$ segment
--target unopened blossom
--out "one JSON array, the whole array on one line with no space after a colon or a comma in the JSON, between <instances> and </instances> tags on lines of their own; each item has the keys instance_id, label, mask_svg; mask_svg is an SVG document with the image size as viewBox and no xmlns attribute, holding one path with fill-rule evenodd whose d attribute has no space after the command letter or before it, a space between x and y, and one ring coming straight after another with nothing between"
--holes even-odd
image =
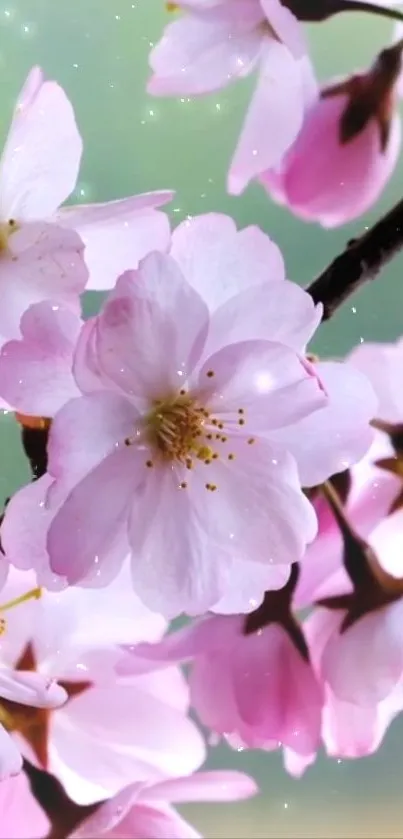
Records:
<instances>
[{"instance_id":1,"label":"unopened blossom","mask_svg":"<svg viewBox=\"0 0 403 839\"><path fill-rule=\"evenodd\" d=\"M48 835L50 828L50 823L46 815L32 794L28 779L22 771L15 777L8 778L0 783L0 839L43 839Z\"/></svg>"},{"instance_id":2,"label":"unopened blossom","mask_svg":"<svg viewBox=\"0 0 403 839\"><path fill-rule=\"evenodd\" d=\"M326 85L307 111L299 134L279 165L262 174L259 179L273 197L303 219L318 222L325 227L332 228L350 221L364 213L376 202L394 170L399 156L401 141L401 123L397 108L397 87L401 70L401 43L381 52L370 69Z\"/></svg>"},{"instance_id":3,"label":"unopened blossom","mask_svg":"<svg viewBox=\"0 0 403 839\"><path fill-rule=\"evenodd\" d=\"M112 202L58 209L75 189L82 152L82 142L71 103L57 82L45 80L41 68L33 67L18 98L13 119L0 162L0 288L3 303L0 318L0 333L7 337L14 337L20 317L29 304L48 298L62 300L82 291L88 278L83 259L83 243L85 247L85 262L90 273L89 288L111 288L118 273L127 268L136 267L139 259L152 249L165 248L169 240L169 224L166 216L154 209L170 200L172 193L162 192L136 196Z\"/></svg>"},{"instance_id":4,"label":"unopened blossom","mask_svg":"<svg viewBox=\"0 0 403 839\"><path fill-rule=\"evenodd\" d=\"M313 672L305 648L299 649L286 628L278 622L272 622L257 631L248 632L245 615L217 616L206 618L165 637L159 643L138 645L120 664L120 672L127 673L163 667L172 662L191 660L192 664L189 679L192 704L204 725L214 732L226 737L233 746L272 750L283 744L303 756L310 755L319 745L323 699L321 686Z\"/></svg>"},{"instance_id":5,"label":"unopened blossom","mask_svg":"<svg viewBox=\"0 0 403 839\"><path fill-rule=\"evenodd\" d=\"M50 418L72 397L80 394L73 375L73 355L82 324L80 317L73 311L50 301L44 301L29 307L22 316L20 326L21 336L5 343L0 352L0 396L17 411L25 415Z\"/></svg>"},{"instance_id":6,"label":"unopened blossom","mask_svg":"<svg viewBox=\"0 0 403 839\"><path fill-rule=\"evenodd\" d=\"M305 42L301 26L292 13L278 0L222 0L207 3L203 0L181 0L173 5L180 14L167 26L161 39L152 49L149 60L152 73L147 90L155 96L185 96L200 95L225 88L228 84L257 70L258 78L228 175L228 190L235 195L241 193L252 178L279 161L296 136L301 126L307 93L305 58Z\"/></svg>"},{"instance_id":7,"label":"unopened blossom","mask_svg":"<svg viewBox=\"0 0 403 839\"><path fill-rule=\"evenodd\" d=\"M369 420L375 413L372 389L355 369L332 363L314 366L306 360L306 346L322 313L299 287L285 280L279 250L255 227L237 233L232 220L212 214L182 224L174 236L170 255L152 254L141 263L140 269L122 276L100 314L84 327L76 352L74 370L77 384L86 395L71 401L55 416L49 438L49 476L39 487L23 489L8 505L1 538L7 556L25 567L48 566L70 583L82 583L96 570L99 578L112 579L127 552L131 553L135 589L149 606L170 616L183 612L200 613L217 604L229 588L234 566L247 575L249 562L271 566L287 566L301 555L317 529L313 509L299 486L317 482L357 459L372 440ZM46 546L46 552L32 561L32 544ZM270 584L260 575L259 598ZM38 539L38 526L48 529L47 537ZM348 394L349 412L343 407Z\"/></svg>"},{"instance_id":8,"label":"unopened blossom","mask_svg":"<svg viewBox=\"0 0 403 839\"><path fill-rule=\"evenodd\" d=\"M129 836L133 839L195 839L201 835L171 806L173 803L235 801L251 797L258 791L256 785L250 777L242 773L233 771L212 771L196 773L186 777L169 779L149 784L134 783L123 789L113 798L107 801L91 816L81 823L69 839L91 839L95 836L109 838Z\"/></svg>"},{"instance_id":9,"label":"unopened blossom","mask_svg":"<svg viewBox=\"0 0 403 839\"><path fill-rule=\"evenodd\" d=\"M116 665L121 656L118 645L145 638L157 640L164 628L163 619L149 612L134 599L125 571L108 589L93 591L73 589L58 593L40 592L40 596L5 612L4 631L0 638L0 658L7 670L0 680L0 710L2 722L14 740L4 734L16 754L18 745L24 757L36 766L56 776L72 799L79 804L89 804L115 794L134 779L149 782L160 778L187 774L197 769L204 760L204 743L194 724L187 718L188 692L186 684L179 670L173 667L165 673L126 678L116 677ZM57 677L65 702L60 709L50 712L51 702L36 702L44 711L28 707L34 687ZM2 596L18 595L32 585L33 574L12 570ZM1 681L4 677L11 686L7 693Z\"/></svg>"}]
</instances>

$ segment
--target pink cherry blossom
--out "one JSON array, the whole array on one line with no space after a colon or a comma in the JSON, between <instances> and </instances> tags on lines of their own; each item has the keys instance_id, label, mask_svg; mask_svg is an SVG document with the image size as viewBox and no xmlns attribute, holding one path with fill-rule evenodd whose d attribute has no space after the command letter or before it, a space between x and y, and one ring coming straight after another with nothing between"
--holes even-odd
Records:
<instances>
[{"instance_id":1,"label":"pink cherry blossom","mask_svg":"<svg viewBox=\"0 0 403 839\"><path fill-rule=\"evenodd\" d=\"M18 776L2 781L0 785L0 839L41 839L48 835L50 827L49 820L33 796L26 776L22 771Z\"/></svg>"},{"instance_id":2,"label":"pink cherry blossom","mask_svg":"<svg viewBox=\"0 0 403 839\"><path fill-rule=\"evenodd\" d=\"M350 703L365 707L367 716L371 713L375 725L378 705L385 701L386 712L391 708L403 675L403 637L402 633L403 609L403 530L401 453L399 447L394 451L393 428L400 429L403 416L403 408L396 383L400 381L402 346L399 340L395 345L363 344L352 353L350 362L370 378L379 398L378 416L391 430L391 436L379 430L373 445L364 459L351 470L351 483L345 502L345 513L354 533L365 540L375 554L370 560L360 555L356 581L343 566L344 540L325 499L319 499L316 505L319 521L319 532L317 538L306 554L295 599L296 605L306 605L313 601L339 597L333 604L334 611L320 610L315 620L321 622L321 645L317 671L329 687L335 702ZM354 615L347 628L344 623L348 614ZM327 631L326 644L322 641Z\"/></svg>"},{"instance_id":3,"label":"pink cherry blossom","mask_svg":"<svg viewBox=\"0 0 403 839\"><path fill-rule=\"evenodd\" d=\"M308 109L299 134L279 165L262 174L259 179L269 192L279 203L284 204L296 215L308 221L318 221L323 227L332 228L350 221L364 213L376 202L394 170L399 156L401 140L401 121L394 102L400 66L400 51L391 69L390 61L382 61L382 56L387 54L386 49L367 73L353 76L341 82L337 80L324 88L319 97Z\"/></svg>"},{"instance_id":4,"label":"pink cherry blossom","mask_svg":"<svg viewBox=\"0 0 403 839\"><path fill-rule=\"evenodd\" d=\"M209 801L235 801L253 796L257 791L254 781L244 773L229 771L212 771L210 772L199 772L187 777L163 780L153 784L133 784L120 791L114 798L107 801L75 830L69 839L90 839L94 836L116 838L124 835L136 839L195 839L200 836L176 811L170 803Z\"/></svg>"},{"instance_id":5,"label":"pink cherry blossom","mask_svg":"<svg viewBox=\"0 0 403 839\"><path fill-rule=\"evenodd\" d=\"M19 325L19 318L30 303L60 295L61 301L69 293L82 291L87 279L82 258L83 242L85 246L85 260L90 273L89 288L111 288L118 273L128 268L136 267L138 260L151 250L167 247L169 240L169 224L166 216L154 209L170 200L172 192L149 193L103 204L58 209L74 190L78 175L82 150L82 141L76 124L72 106L63 90L56 82L45 80L40 69L36 66L31 71L19 96L13 119L0 163L0 284L3 303L2 311L7 310L7 318L0 318L0 331L7 337L15 337L11 328ZM19 295L15 287L16 281L22 286ZM45 222L55 221L54 228ZM2 320L9 326L5 332Z\"/></svg>"},{"instance_id":6,"label":"pink cherry blossom","mask_svg":"<svg viewBox=\"0 0 403 839\"><path fill-rule=\"evenodd\" d=\"M45 301L31 306L22 316L20 328L22 337L6 342L0 353L0 395L17 411L23 414L44 417L52 417L69 399L80 394L73 376L73 355L81 326L81 319L72 311L49 301Z\"/></svg>"},{"instance_id":7,"label":"pink cherry blossom","mask_svg":"<svg viewBox=\"0 0 403 839\"><path fill-rule=\"evenodd\" d=\"M272 623L256 632L245 634L245 616L210 616L164 638L158 644L140 644L120 663L120 672L127 673L162 667L173 661L193 660L189 680L192 704L203 724L213 731L226 737L232 745L272 750L282 744L305 756L311 754L319 745L323 699L321 688L308 661L299 651L285 628L277 623Z\"/></svg>"},{"instance_id":8,"label":"pink cherry blossom","mask_svg":"<svg viewBox=\"0 0 403 839\"><path fill-rule=\"evenodd\" d=\"M360 705L341 700L333 692L326 680L323 685L325 699L322 714L321 741L327 755L334 758L349 759L361 758L377 751L392 721L403 708L403 683L398 684L396 688L383 700L367 706ZM304 632L308 642L313 666L319 679L321 657L331 634L338 621L337 615L331 615L323 610L316 610L304 623ZM290 749L284 749L284 760L287 771L295 777L300 777L308 766L316 760L316 754L300 755Z\"/></svg>"},{"instance_id":9,"label":"pink cherry blossom","mask_svg":"<svg viewBox=\"0 0 403 839\"><path fill-rule=\"evenodd\" d=\"M364 706L372 706L389 696L403 678L403 604L402 595L391 593L390 600L385 595L384 604L367 610L347 629L343 629L343 623L348 613L341 607L334 612L324 612L323 623L327 621L330 627L327 643L323 650L320 661L321 678L326 681L338 699ZM401 510L386 518L371 536L370 542L378 546L377 554L381 568L386 566L389 573L394 559L394 576L400 583L403 577L403 566L401 555L403 516ZM346 588L342 584L337 590L338 596L346 593Z\"/></svg>"},{"instance_id":10,"label":"pink cherry blossom","mask_svg":"<svg viewBox=\"0 0 403 839\"><path fill-rule=\"evenodd\" d=\"M80 804L87 804L113 795L133 780L150 782L159 778L187 774L197 769L204 760L205 750L201 736L193 723L187 718L188 690L180 671L175 666L163 673L124 678L116 676L116 665L121 656L118 644L144 639L157 640L164 628L163 619L149 612L137 602L129 589L127 568L109 589L92 591L72 589L58 593L41 592L41 596L7 612L6 630L0 638L0 656L8 670L10 686L7 698L21 703L26 695L29 702L36 682L57 678L68 696L66 704L54 713L38 715L31 711L25 715L10 702L6 707L9 730L24 756L39 768L45 768L59 779L72 799ZM14 596L32 585L32 574L12 570L3 594ZM24 666L33 670L27 675L19 671ZM2 684L0 694L5 694Z\"/></svg>"},{"instance_id":11,"label":"pink cherry blossom","mask_svg":"<svg viewBox=\"0 0 403 839\"><path fill-rule=\"evenodd\" d=\"M372 389L355 369L328 363L316 369L305 360L306 346L322 313L300 288L284 279L282 260L277 248L255 227L237 233L233 220L213 214L182 224L174 234L170 256L152 254L143 261L139 270L122 276L99 316L86 324L76 352L75 377L85 396L70 402L55 416L49 440L49 473L54 483L21 490L8 507L1 537L8 557L24 567L49 567L72 583L83 582L95 567L100 577L111 578L130 549L135 589L149 606L170 616L183 612L200 613L220 602L234 573L247 576L249 563L290 566L315 534L315 518L298 482L315 483L357 459L371 442L369 422L375 411ZM271 578L258 571L260 599ZM49 528L46 549L37 528ZM180 416L179 435L171 432ZM171 559L168 567L164 557L168 548ZM349 413L343 408L349 393Z\"/></svg>"},{"instance_id":12,"label":"pink cherry blossom","mask_svg":"<svg viewBox=\"0 0 403 839\"><path fill-rule=\"evenodd\" d=\"M240 194L252 178L279 161L296 136L302 124L306 93L304 74L305 43L301 26L288 9L277 0L223 0L207 3L203 0L181 0L175 5L184 13L167 26L159 43L152 49L149 60L153 74L148 85L149 92L156 96L199 95L224 88L231 82L258 70L258 81L246 117L228 175L228 189L233 194Z\"/></svg>"}]
</instances>

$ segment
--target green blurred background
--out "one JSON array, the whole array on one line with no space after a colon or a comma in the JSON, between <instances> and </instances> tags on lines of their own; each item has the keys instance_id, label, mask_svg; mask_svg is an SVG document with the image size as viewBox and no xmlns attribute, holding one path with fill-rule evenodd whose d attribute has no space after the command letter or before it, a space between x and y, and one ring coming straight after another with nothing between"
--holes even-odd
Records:
<instances>
[{"instance_id":1,"label":"green blurred background","mask_svg":"<svg viewBox=\"0 0 403 839\"><path fill-rule=\"evenodd\" d=\"M388 189L372 212L355 224L330 232L296 221L286 211L270 203L261 187L253 186L240 198L231 198L225 194L225 176L253 79L201 100L155 100L145 95L149 46L158 39L167 20L163 0L0 0L0 133L5 136L15 97L30 67L35 63L64 86L73 101L86 148L75 200L98 201L154 189L174 188L177 195L170 209L173 225L188 215L213 210L230 213L241 226L257 222L284 250L289 277L305 285L332 259L350 237L371 223L402 194L403 159ZM250 752L236 753L222 747L211 749L210 766L239 768L254 774L262 789L260 797L245 804L189 806L183 809L199 830L209 837L403 837L403 786L402 779L403 723L396 722L377 755L362 761L330 761L322 757L300 782L287 778L279 756ZM314 349L324 355L344 353L361 339L391 340L403 331L403 305L402 260L396 260L376 284L361 291L329 324L323 327ZM350 14L309 30L313 58L321 79L366 65L391 36L391 25L374 17ZM27 473L12 418L2 419L0 494L4 496L24 481ZM88 305L97 303L94 294Z\"/></svg>"}]
</instances>

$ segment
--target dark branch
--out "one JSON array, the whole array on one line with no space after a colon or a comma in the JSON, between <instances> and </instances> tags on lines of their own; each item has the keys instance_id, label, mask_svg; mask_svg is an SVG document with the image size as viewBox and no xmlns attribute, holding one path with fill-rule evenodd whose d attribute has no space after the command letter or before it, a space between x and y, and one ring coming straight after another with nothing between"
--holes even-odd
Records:
<instances>
[{"instance_id":1,"label":"dark branch","mask_svg":"<svg viewBox=\"0 0 403 839\"><path fill-rule=\"evenodd\" d=\"M375 279L388 262L403 249L403 199L378 222L361 236L348 243L347 247L311 285L306 289L316 303L321 302L324 306L323 320L328 320L343 302L363 285L369 281Z\"/></svg>"},{"instance_id":2,"label":"dark branch","mask_svg":"<svg viewBox=\"0 0 403 839\"><path fill-rule=\"evenodd\" d=\"M287 6L298 19L305 22L322 22L337 14L345 12L362 12L397 20L403 20L402 12L397 9L378 6L364 0L282 0L283 5Z\"/></svg>"},{"instance_id":3,"label":"dark branch","mask_svg":"<svg viewBox=\"0 0 403 839\"><path fill-rule=\"evenodd\" d=\"M33 480L36 480L44 475L47 469L47 445L49 432L49 428L29 428L22 425L21 432L21 436L24 452L30 464Z\"/></svg>"},{"instance_id":4,"label":"dark branch","mask_svg":"<svg viewBox=\"0 0 403 839\"><path fill-rule=\"evenodd\" d=\"M68 798L61 784L51 775L34 767L28 761L24 761L24 769L29 781L32 793L47 816L51 824L51 828L47 839L66 839L81 822L95 811L97 805L83 807L76 804Z\"/></svg>"}]
</instances>

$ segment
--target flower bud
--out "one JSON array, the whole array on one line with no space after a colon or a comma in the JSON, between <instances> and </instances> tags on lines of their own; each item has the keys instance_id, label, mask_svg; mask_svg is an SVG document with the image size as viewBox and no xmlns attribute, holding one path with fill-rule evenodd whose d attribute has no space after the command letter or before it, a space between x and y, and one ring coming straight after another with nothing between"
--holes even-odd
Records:
<instances>
[{"instance_id":1,"label":"flower bud","mask_svg":"<svg viewBox=\"0 0 403 839\"><path fill-rule=\"evenodd\" d=\"M401 126L396 107L397 85L401 69L401 57L402 41L381 52L368 72L357 74L325 87L307 112L302 128L294 143L277 169L268 171L261 176L260 180L275 200L288 206L294 214L306 220L317 221L325 227L336 227L361 215L375 203L391 175L398 159L401 139Z\"/></svg>"}]
</instances>

